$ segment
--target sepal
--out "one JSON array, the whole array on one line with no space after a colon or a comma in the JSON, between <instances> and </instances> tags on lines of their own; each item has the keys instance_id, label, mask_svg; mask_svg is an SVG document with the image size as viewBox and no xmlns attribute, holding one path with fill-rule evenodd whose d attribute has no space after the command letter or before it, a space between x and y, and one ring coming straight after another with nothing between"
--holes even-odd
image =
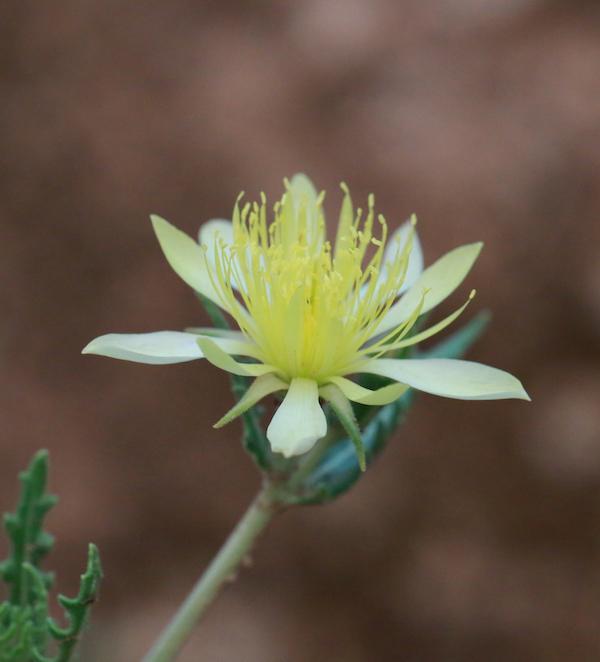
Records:
<instances>
[{"instance_id":1,"label":"sepal","mask_svg":"<svg viewBox=\"0 0 600 662\"><path fill-rule=\"evenodd\" d=\"M279 466L283 465L286 461L276 456L272 451L269 443L260 423L262 408L259 404L245 411L241 415L243 422L243 446L253 459L259 468L264 472L268 472ZM219 307L206 297L198 294L199 299L213 325L218 329L226 331L231 329L229 323ZM234 374L230 374L232 392L237 401L241 401L250 387L251 381L246 377Z\"/></svg>"},{"instance_id":2,"label":"sepal","mask_svg":"<svg viewBox=\"0 0 600 662\"><path fill-rule=\"evenodd\" d=\"M328 403L337 417L353 444L360 469L363 473L366 469L366 461L365 448L360 429L357 422L350 400L344 394L339 387L334 384L329 384L320 389L319 393Z\"/></svg>"}]
</instances>

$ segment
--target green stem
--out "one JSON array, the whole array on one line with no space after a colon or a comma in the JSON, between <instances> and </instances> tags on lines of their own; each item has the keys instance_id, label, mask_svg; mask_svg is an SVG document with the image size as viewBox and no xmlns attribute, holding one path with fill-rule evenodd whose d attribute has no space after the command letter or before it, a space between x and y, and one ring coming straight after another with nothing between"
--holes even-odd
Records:
<instances>
[{"instance_id":1,"label":"green stem","mask_svg":"<svg viewBox=\"0 0 600 662\"><path fill-rule=\"evenodd\" d=\"M255 498L230 535L159 638L150 652L144 657L143 662L170 662L176 658L196 625L223 585L234 576L237 568L250 551L259 535L266 527L279 508L272 496L272 489L267 483Z\"/></svg>"}]
</instances>

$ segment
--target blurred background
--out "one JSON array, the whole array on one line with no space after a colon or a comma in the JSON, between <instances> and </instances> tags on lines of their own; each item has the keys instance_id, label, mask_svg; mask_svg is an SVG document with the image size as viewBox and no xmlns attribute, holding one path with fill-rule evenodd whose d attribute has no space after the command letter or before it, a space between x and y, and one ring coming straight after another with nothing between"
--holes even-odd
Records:
<instances>
[{"instance_id":1,"label":"blurred background","mask_svg":"<svg viewBox=\"0 0 600 662\"><path fill-rule=\"evenodd\" d=\"M168 268L151 230L147 214L157 212L192 234L209 217L228 217L237 193L280 195L282 178L302 169L327 191L330 217L337 213L340 180L348 182L357 203L372 191L393 228L415 211L428 264L458 244L482 239L487 246L464 287L439 314L454 308L472 286L480 292L465 318L486 307L495 315L487 334L469 356L520 376L534 402L456 402L422 395L392 444L353 491L331 506L286 512L267 533L254 557L254 565L218 600L181 661L310 662L314 660L434 662L598 660L600 655L600 8L594 0L335 0L237 2L76 0L51 3L4 2L0 30L0 181L1 367L0 510L12 508L17 496L16 474L39 446L50 449L53 465L50 487L62 497L48 524L59 540L52 559L63 591L75 591L88 539L99 543L107 577L81 657L87 662L131 662L140 658L257 490L258 472L239 446L239 422L217 432L210 426L232 403L226 375L203 363L151 367L80 355L81 347L100 333L176 329L207 322L193 295Z\"/></svg>"}]
</instances>

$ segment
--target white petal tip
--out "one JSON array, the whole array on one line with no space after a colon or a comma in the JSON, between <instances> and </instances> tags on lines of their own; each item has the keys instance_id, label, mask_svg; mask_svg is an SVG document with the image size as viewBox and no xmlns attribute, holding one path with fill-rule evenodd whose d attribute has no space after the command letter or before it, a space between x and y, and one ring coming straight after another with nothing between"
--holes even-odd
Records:
<instances>
[{"instance_id":1,"label":"white petal tip","mask_svg":"<svg viewBox=\"0 0 600 662\"><path fill-rule=\"evenodd\" d=\"M153 229L155 233L160 240L161 235L175 229L170 222L160 216L155 214L151 214L150 218Z\"/></svg>"},{"instance_id":2,"label":"white petal tip","mask_svg":"<svg viewBox=\"0 0 600 662\"><path fill-rule=\"evenodd\" d=\"M267 429L267 436L273 451L281 453L287 458L308 452L327 432L327 421L319 403L318 384L310 380L295 377L292 381L283 401L275 413Z\"/></svg>"},{"instance_id":3,"label":"white petal tip","mask_svg":"<svg viewBox=\"0 0 600 662\"><path fill-rule=\"evenodd\" d=\"M287 445L279 447L275 444L271 442L272 450L282 454L287 459L301 455L311 450L320 438L321 437L306 437L304 438L299 438L295 440L297 445L293 447Z\"/></svg>"},{"instance_id":4,"label":"white petal tip","mask_svg":"<svg viewBox=\"0 0 600 662\"><path fill-rule=\"evenodd\" d=\"M529 402L533 401L532 400L530 396L525 390L523 387L520 393L517 397L519 399Z\"/></svg>"},{"instance_id":5,"label":"white petal tip","mask_svg":"<svg viewBox=\"0 0 600 662\"><path fill-rule=\"evenodd\" d=\"M516 399L524 401L531 402L531 398L525 389L520 381L515 377L511 375L507 375L512 378L514 385L513 389L507 389L505 397L507 399Z\"/></svg>"},{"instance_id":6,"label":"white petal tip","mask_svg":"<svg viewBox=\"0 0 600 662\"><path fill-rule=\"evenodd\" d=\"M81 354L83 355L90 354L94 354L96 353L95 348L96 350L95 345L96 345L95 341L91 341L81 350Z\"/></svg>"}]
</instances>

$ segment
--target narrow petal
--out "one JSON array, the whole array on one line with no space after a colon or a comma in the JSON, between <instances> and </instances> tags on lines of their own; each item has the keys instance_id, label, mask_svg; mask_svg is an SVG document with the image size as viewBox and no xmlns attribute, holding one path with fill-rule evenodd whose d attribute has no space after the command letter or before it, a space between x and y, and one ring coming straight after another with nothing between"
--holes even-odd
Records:
<instances>
[{"instance_id":1,"label":"narrow petal","mask_svg":"<svg viewBox=\"0 0 600 662\"><path fill-rule=\"evenodd\" d=\"M209 265L203 248L186 234L158 216L152 214L151 218L154 230L167 261L180 278L196 291L202 294L218 305L222 307L223 303L213 286L208 271Z\"/></svg>"},{"instance_id":2,"label":"narrow petal","mask_svg":"<svg viewBox=\"0 0 600 662\"><path fill-rule=\"evenodd\" d=\"M248 343L248 337L240 331L237 331L233 329L226 329L214 327L188 327L184 329L185 332L194 334L198 336L204 336L220 338L226 338L231 340L235 340L239 342L244 342Z\"/></svg>"},{"instance_id":3,"label":"narrow petal","mask_svg":"<svg viewBox=\"0 0 600 662\"><path fill-rule=\"evenodd\" d=\"M337 386L349 400L362 404L380 406L388 404L399 398L409 388L406 385L397 383L385 386L375 390L368 389L359 385L352 381L343 377L332 377L329 381Z\"/></svg>"},{"instance_id":4,"label":"narrow petal","mask_svg":"<svg viewBox=\"0 0 600 662\"><path fill-rule=\"evenodd\" d=\"M393 359L385 358L368 361L360 368L359 372L375 374L393 379L425 392L445 397L470 400L489 400L513 398L527 400L531 400L519 380L507 372L475 362L450 359Z\"/></svg>"},{"instance_id":5,"label":"narrow petal","mask_svg":"<svg viewBox=\"0 0 600 662\"><path fill-rule=\"evenodd\" d=\"M319 402L318 386L316 382L302 378L297 378L292 380L288 391L283 401L275 413L267 429L267 437L273 450L281 453L286 457L303 454L311 449L319 439L326 435L327 429L327 421Z\"/></svg>"},{"instance_id":6,"label":"narrow petal","mask_svg":"<svg viewBox=\"0 0 600 662\"><path fill-rule=\"evenodd\" d=\"M445 255L425 270L409 290L390 308L377 327L376 334L379 335L399 325L406 320L418 305L423 293L427 292L422 313L428 312L449 296L462 282L472 267L480 252L483 245L482 243L475 243L456 248Z\"/></svg>"},{"instance_id":7,"label":"narrow petal","mask_svg":"<svg viewBox=\"0 0 600 662\"><path fill-rule=\"evenodd\" d=\"M132 334L107 334L94 339L82 350L82 354L91 354L148 364L168 364L179 363L203 358L203 354L197 342L198 338L196 334L174 331L161 331L157 332ZM226 338L215 338L214 341L219 344L220 351L243 355L252 355L256 352L250 343Z\"/></svg>"},{"instance_id":8,"label":"narrow petal","mask_svg":"<svg viewBox=\"0 0 600 662\"><path fill-rule=\"evenodd\" d=\"M197 336L193 334L174 331L158 331L160 332L129 334L107 334L94 339L82 350L82 354L94 354L119 359L149 364L169 364L189 361L202 358L202 353L196 341Z\"/></svg>"},{"instance_id":9,"label":"narrow petal","mask_svg":"<svg viewBox=\"0 0 600 662\"><path fill-rule=\"evenodd\" d=\"M213 427L218 428L222 427L242 414L264 397L274 392L287 389L288 385L273 374L267 374L258 377L251 385L236 405L227 412Z\"/></svg>"},{"instance_id":10,"label":"narrow petal","mask_svg":"<svg viewBox=\"0 0 600 662\"><path fill-rule=\"evenodd\" d=\"M325 239L325 226L324 221L318 200L318 194L311 180L302 173L297 173L286 183L287 189L286 199L284 203L288 210L284 232L289 242L295 242L302 236L309 245L320 246Z\"/></svg>"},{"instance_id":11,"label":"narrow petal","mask_svg":"<svg viewBox=\"0 0 600 662\"><path fill-rule=\"evenodd\" d=\"M265 374L272 373L277 370L272 366L260 363L242 363L235 360L230 355L225 349L221 347L224 339L201 337L196 338L198 345L206 359L215 366L223 370L242 376L259 376ZM238 352L230 352L234 354Z\"/></svg>"},{"instance_id":12,"label":"narrow petal","mask_svg":"<svg viewBox=\"0 0 600 662\"><path fill-rule=\"evenodd\" d=\"M221 250L222 245L229 247L233 244L234 238L233 225L231 221L223 219L212 219L203 223L199 230L198 237L199 243L205 250L206 260L209 268L213 274L217 274L216 259L216 253ZM235 289L239 289L236 279L232 279L231 284Z\"/></svg>"},{"instance_id":13,"label":"narrow petal","mask_svg":"<svg viewBox=\"0 0 600 662\"><path fill-rule=\"evenodd\" d=\"M353 411L352 406L349 400L339 387L332 383L320 388L319 391L320 395L328 402L345 430L350 437L355 447L360 468L363 473L366 469L366 462L365 449L360 430Z\"/></svg>"},{"instance_id":14,"label":"narrow petal","mask_svg":"<svg viewBox=\"0 0 600 662\"><path fill-rule=\"evenodd\" d=\"M340 255L348 245L351 239L351 228L354 222L354 210L352 200L346 183L341 185L344 196L340 211L335 243L334 254L334 258L340 259Z\"/></svg>"},{"instance_id":15,"label":"narrow petal","mask_svg":"<svg viewBox=\"0 0 600 662\"><path fill-rule=\"evenodd\" d=\"M290 180L289 190L292 192L292 195L297 212L304 203L307 207L316 208L317 197L318 197L316 189L309 177L302 173L296 173Z\"/></svg>"},{"instance_id":16,"label":"narrow petal","mask_svg":"<svg viewBox=\"0 0 600 662\"><path fill-rule=\"evenodd\" d=\"M412 221L408 220L400 226L388 240L383 259L383 268L379 278L387 276L388 267L388 263L395 261L402 253L410 236L411 230L413 233L412 246L409 258L408 265L404 281L398 295L412 287L423 272L424 262L423 254L420 241L417 233Z\"/></svg>"}]
</instances>

